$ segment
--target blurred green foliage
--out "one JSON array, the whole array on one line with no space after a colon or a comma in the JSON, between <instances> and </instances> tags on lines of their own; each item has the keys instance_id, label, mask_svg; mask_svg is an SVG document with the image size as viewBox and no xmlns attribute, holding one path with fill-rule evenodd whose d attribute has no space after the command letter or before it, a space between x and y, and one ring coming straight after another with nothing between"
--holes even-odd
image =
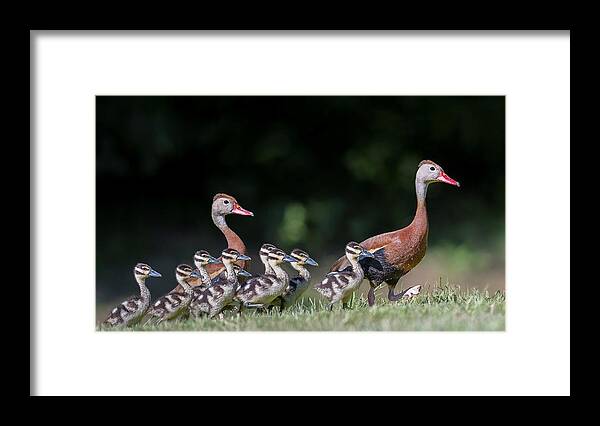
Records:
<instances>
[{"instance_id":1,"label":"blurred green foliage","mask_svg":"<svg viewBox=\"0 0 600 426\"><path fill-rule=\"evenodd\" d=\"M505 97L308 97L292 96L256 97L113 97L97 96L97 150L97 267L99 296L106 298L123 289L124 275L138 261L157 262L167 270L182 262L191 262L190 254L202 247L218 254L225 241L211 222L209 212L213 194L221 191L235 196L242 206L256 213L254 218L230 217L227 222L243 237L252 255L263 242L271 242L289 250L297 246L305 249L315 258L342 254L344 243L402 227L410 223L415 209L414 176L419 160L430 159L440 163L448 174L461 182L461 189L437 184L428 191L428 208L430 219L430 245L458 247L447 251L460 269L472 267L465 253L482 251L504 234L505 183Z\"/></svg>"}]
</instances>

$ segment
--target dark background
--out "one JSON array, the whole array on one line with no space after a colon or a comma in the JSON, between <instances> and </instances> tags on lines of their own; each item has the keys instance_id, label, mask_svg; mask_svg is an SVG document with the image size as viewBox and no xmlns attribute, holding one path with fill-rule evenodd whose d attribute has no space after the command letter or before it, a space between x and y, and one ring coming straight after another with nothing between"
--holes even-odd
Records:
<instances>
[{"instance_id":1,"label":"dark background","mask_svg":"<svg viewBox=\"0 0 600 426\"><path fill-rule=\"evenodd\" d=\"M441 278L465 286L504 290L505 129L505 97L97 97L97 313L100 318L110 309L110 304L138 291L131 271L136 262L145 261L164 274L150 286L154 298L174 287L174 268L179 263L191 263L194 251L205 248L218 257L226 241L209 217L213 194L221 191L235 196L243 207L254 212L256 217L227 216L228 223L244 240L254 261L252 273L261 271L257 251L262 242L271 242L288 251L296 247L306 249L322 266L312 274L317 280L343 251L344 243L402 227L411 222L415 207L414 175L421 159L437 161L449 175L461 183L460 189L441 184L431 185L428 192L428 211L430 220L429 251L422 263L405 278L410 282L436 282Z\"/></svg>"}]
</instances>

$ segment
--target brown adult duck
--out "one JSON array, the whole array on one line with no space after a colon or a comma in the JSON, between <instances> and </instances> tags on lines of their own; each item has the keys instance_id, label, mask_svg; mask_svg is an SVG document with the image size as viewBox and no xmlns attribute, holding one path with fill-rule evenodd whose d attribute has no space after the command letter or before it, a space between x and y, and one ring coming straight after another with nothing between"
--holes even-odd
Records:
<instances>
[{"instance_id":1,"label":"brown adult duck","mask_svg":"<svg viewBox=\"0 0 600 426\"><path fill-rule=\"evenodd\" d=\"M227 242L227 248L235 250L243 255L246 255L246 247L242 239L226 224L225 216L232 214L247 216L254 216L253 212L243 208L233 196L222 193L218 193L213 198L211 210L211 215L213 222L221 231L225 237ZM206 270L211 279L214 278L225 271L225 267L219 257L219 262L206 265ZM235 263L242 268L248 268L249 264L248 261L239 260ZM187 281L194 287L201 284L200 280L195 279ZM178 286L171 292L177 292L182 291L182 287Z\"/></svg>"},{"instance_id":2,"label":"brown adult duck","mask_svg":"<svg viewBox=\"0 0 600 426\"><path fill-rule=\"evenodd\" d=\"M459 187L461 185L445 173L441 166L430 160L424 160L419 164L416 175L415 182L417 201L416 213L412 222L404 228L394 231L374 236L363 241L359 244L374 255L374 260L366 258L360 262L370 286L368 297L368 302L371 307L375 302L375 289L384 282L388 285L388 299L395 302L406 295L414 295L420 290L420 286L411 287L402 292L396 293L394 291L399 279L415 267L422 259L426 253L428 233L428 223L426 207L426 195L429 184L439 182ZM349 262L345 256L332 264L331 271L340 271L350 267Z\"/></svg>"}]
</instances>

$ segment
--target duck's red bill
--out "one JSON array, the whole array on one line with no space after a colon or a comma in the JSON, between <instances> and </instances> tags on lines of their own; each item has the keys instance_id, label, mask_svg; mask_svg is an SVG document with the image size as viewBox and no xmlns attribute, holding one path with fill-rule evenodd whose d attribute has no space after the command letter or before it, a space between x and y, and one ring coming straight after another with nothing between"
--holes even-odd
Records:
<instances>
[{"instance_id":1,"label":"duck's red bill","mask_svg":"<svg viewBox=\"0 0 600 426\"><path fill-rule=\"evenodd\" d=\"M442 172L438 178L437 177L437 181L449 184L455 186L460 187L460 183L457 181L448 176L445 172Z\"/></svg>"},{"instance_id":2,"label":"duck's red bill","mask_svg":"<svg viewBox=\"0 0 600 426\"><path fill-rule=\"evenodd\" d=\"M237 214L245 216L254 216L253 212L247 210L243 208L238 204L235 204L233 210L230 212L233 214Z\"/></svg>"}]
</instances>

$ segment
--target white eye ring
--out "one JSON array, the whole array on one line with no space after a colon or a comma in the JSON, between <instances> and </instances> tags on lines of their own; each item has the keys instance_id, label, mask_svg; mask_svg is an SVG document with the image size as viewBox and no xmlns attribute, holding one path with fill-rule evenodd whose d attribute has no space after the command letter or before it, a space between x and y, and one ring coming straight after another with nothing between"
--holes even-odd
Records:
<instances>
[{"instance_id":1,"label":"white eye ring","mask_svg":"<svg viewBox=\"0 0 600 426\"><path fill-rule=\"evenodd\" d=\"M223 200L223 202L225 205L229 204L229 200Z\"/></svg>"},{"instance_id":2,"label":"white eye ring","mask_svg":"<svg viewBox=\"0 0 600 426\"><path fill-rule=\"evenodd\" d=\"M434 166L431 166L430 169L431 171L435 171L436 170Z\"/></svg>"}]
</instances>

